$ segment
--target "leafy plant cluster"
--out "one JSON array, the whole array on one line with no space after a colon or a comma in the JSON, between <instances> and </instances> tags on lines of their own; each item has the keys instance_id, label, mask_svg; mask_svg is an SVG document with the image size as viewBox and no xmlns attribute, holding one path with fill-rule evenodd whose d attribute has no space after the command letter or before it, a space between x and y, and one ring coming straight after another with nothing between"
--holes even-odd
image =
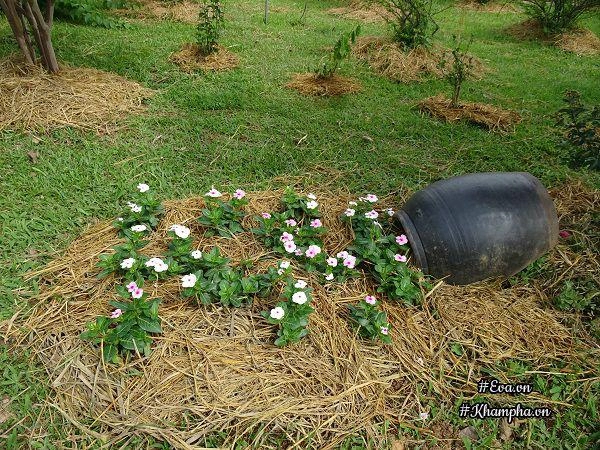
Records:
<instances>
[{"instance_id":1,"label":"leafy plant cluster","mask_svg":"<svg viewBox=\"0 0 600 450\"><path fill-rule=\"evenodd\" d=\"M375 297L368 295L365 299L355 306L349 304L350 316L351 320L357 328L360 335L371 340L380 340L385 343L391 343L391 339L390 334L391 326L388 321L386 313L381 310Z\"/></svg>"},{"instance_id":2,"label":"leafy plant cluster","mask_svg":"<svg viewBox=\"0 0 600 450\"><path fill-rule=\"evenodd\" d=\"M472 41L471 39L465 50L461 49L461 43L459 38L453 35L454 47L451 51L446 52L440 63L440 67L443 72L445 80L452 86L453 91L451 99L451 103L453 107L458 107L460 94L463 82L473 73L473 57L466 52Z\"/></svg>"},{"instance_id":3,"label":"leafy plant cluster","mask_svg":"<svg viewBox=\"0 0 600 450\"><path fill-rule=\"evenodd\" d=\"M156 198L147 185L142 183L138 185L138 192L136 192L131 201L127 203L128 209L124 210L120 217L113 223L113 226L119 230L119 236L124 237L128 237L132 232L131 227L137 225L143 225L147 227L149 231L155 228L159 221L160 216L164 213L164 208L159 200Z\"/></svg>"},{"instance_id":4,"label":"leafy plant cluster","mask_svg":"<svg viewBox=\"0 0 600 450\"><path fill-rule=\"evenodd\" d=\"M592 13L600 8L600 0L524 0L523 5L526 14L542 26L543 31L548 35L553 35L574 27L578 19L585 15Z\"/></svg>"},{"instance_id":5,"label":"leafy plant cluster","mask_svg":"<svg viewBox=\"0 0 600 450\"><path fill-rule=\"evenodd\" d=\"M223 13L220 0L204 0L199 11L199 21L196 28L196 39L198 47L203 55L209 55L213 53L217 50L218 46L217 42L221 34L224 27L224 22Z\"/></svg>"},{"instance_id":6,"label":"leafy plant cluster","mask_svg":"<svg viewBox=\"0 0 600 450\"><path fill-rule=\"evenodd\" d=\"M109 301L110 305L116 308L110 317L100 316L96 318L95 322L89 323L86 330L80 336L83 340L90 340L93 344L100 345L104 362L121 363L121 354L133 352L139 356L149 356L151 352L151 345L153 341L151 334L162 333L158 311L160 299L147 300L147 294L142 291L143 279L139 283L131 282L126 288L119 284L116 289L118 293L125 301Z\"/></svg>"},{"instance_id":7,"label":"leafy plant cluster","mask_svg":"<svg viewBox=\"0 0 600 450\"><path fill-rule=\"evenodd\" d=\"M558 111L557 125L561 127L564 131L565 143L576 150L572 157L573 165L586 167L595 170L600 170L600 105L588 106L582 102L580 94L576 91L566 91L564 99L566 106Z\"/></svg>"},{"instance_id":8,"label":"leafy plant cluster","mask_svg":"<svg viewBox=\"0 0 600 450\"><path fill-rule=\"evenodd\" d=\"M392 29L394 40L400 44L406 49L410 49L422 46L428 46L434 34L438 31L439 27L433 17L438 13L434 11L435 2L432 0L377 0L389 12L391 17L388 19L388 23Z\"/></svg>"},{"instance_id":9,"label":"leafy plant cluster","mask_svg":"<svg viewBox=\"0 0 600 450\"><path fill-rule=\"evenodd\" d=\"M361 26L359 25L351 31L341 35L335 44L332 52L328 56L327 60L315 71L318 76L322 78L330 78L336 73L342 61L348 58L351 52L351 45L354 44L361 31Z\"/></svg>"},{"instance_id":10,"label":"leafy plant cluster","mask_svg":"<svg viewBox=\"0 0 600 450\"><path fill-rule=\"evenodd\" d=\"M229 201L223 201L216 197L206 196L207 202L206 208L202 209L202 215L198 218L199 223L208 228L206 234L210 236L215 231L221 236L226 237L230 237L234 234L244 232L241 222L245 216L244 209L248 202L243 191L238 190L232 196Z\"/></svg>"},{"instance_id":11,"label":"leafy plant cluster","mask_svg":"<svg viewBox=\"0 0 600 450\"><path fill-rule=\"evenodd\" d=\"M122 1L105 0L100 2L91 0L58 0L55 4L55 17L74 23L110 29L115 28L123 28L127 27L127 23L121 20L116 19L106 14L106 10L123 7L125 6L126 2ZM40 6L45 6L46 1L40 1Z\"/></svg>"},{"instance_id":12,"label":"leafy plant cluster","mask_svg":"<svg viewBox=\"0 0 600 450\"><path fill-rule=\"evenodd\" d=\"M351 202L348 209L342 216L342 220L350 224L354 233L355 239L349 249L355 253L364 262L363 266L369 271L378 284L377 292L385 294L389 299L402 301L408 305L420 304L422 297L421 286L430 287L421 272L410 269L406 263L409 249L407 237L403 235L396 236L392 233L385 233L391 231L392 225L389 220L394 213L390 209L380 213L373 208L374 204L377 200L376 196L371 194L365 198L360 198L358 202ZM381 215L388 217L382 220Z\"/></svg>"},{"instance_id":13,"label":"leafy plant cluster","mask_svg":"<svg viewBox=\"0 0 600 450\"><path fill-rule=\"evenodd\" d=\"M275 345L280 346L284 346L290 343L297 342L309 333L307 328L309 315L315 310L309 305L312 299L312 289L308 287L306 282L302 280L295 281L291 276L287 276L286 287L285 287L282 293L283 300L277 303L275 307L269 311L264 311L260 314L271 324L278 325L279 327Z\"/></svg>"}]
</instances>

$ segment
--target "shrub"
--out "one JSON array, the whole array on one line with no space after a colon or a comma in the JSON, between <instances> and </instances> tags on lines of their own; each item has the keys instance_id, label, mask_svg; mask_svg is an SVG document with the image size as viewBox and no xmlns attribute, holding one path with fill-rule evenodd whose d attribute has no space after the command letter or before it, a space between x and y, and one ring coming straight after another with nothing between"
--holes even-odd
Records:
<instances>
[{"instance_id":1,"label":"shrub","mask_svg":"<svg viewBox=\"0 0 600 450\"><path fill-rule=\"evenodd\" d=\"M345 60L350 55L351 47L350 47L355 41L362 29L359 24L355 29L347 33L342 34L334 46L333 50L326 61L316 70L317 76L324 78L328 78L334 75L343 60Z\"/></svg>"},{"instance_id":2,"label":"shrub","mask_svg":"<svg viewBox=\"0 0 600 450\"><path fill-rule=\"evenodd\" d=\"M371 295L367 295L364 300L357 305L349 305L350 315L350 319L358 330L359 334L364 337L373 340L379 339L385 343L392 343L389 334L391 327L387 319L386 313L380 310L377 299Z\"/></svg>"},{"instance_id":3,"label":"shrub","mask_svg":"<svg viewBox=\"0 0 600 450\"><path fill-rule=\"evenodd\" d=\"M406 48L412 48L429 45L432 37L438 31L439 27L434 19L435 12L433 10L434 0L377 0L391 15L388 22L392 29L395 41L396 41Z\"/></svg>"},{"instance_id":4,"label":"shrub","mask_svg":"<svg viewBox=\"0 0 600 450\"><path fill-rule=\"evenodd\" d=\"M453 107L457 107L459 102L459 98L463 82L471 75L473 67L473 57L466 54L466 49L461 51L461 41L454 35L454 47L451 51L446 53L440 63L440 67L444 73L444 77L448 83L452 86L453 90L452 99L451 99ZM470 41L466 48L470 47Z\"/></svg>"},{"instance_id":5,"label":"shrub","mask_svg":"<svg viewBox=\"0 0 600 450\"><path fill-rule=\"evenodd\" d=\"M220 36L224 26L223 13L221 7L220 0L205 0L199 12L199 22L196 31L196 35L197 43L203 55L209 55L217 50L217 41Z\"/></svg>"},{"instance_id":6,"label":"shrub","mask_svg":"<svg viewBox=\"0 0 600 450\"><path fill-rule=\"evenodd\" d=\"M574 165L587 167L594 170L600 170L600 105L589 106L585 105L581 100L580 94L575 91L566 91L564 100L568 105L559 111L558 116L557 125L562 127L564 131L565 143L577 149L572 156L572 161Z\"/></svg>"},{"instance_id":7,"label":"shrub","mask_svg":"<svg viewBox=\"0 0 600 450\"><path fill-rule=\"evenodd\" d=\"M600 0L524 0L523 4L526 14L540 24L547 35L555 34L573 27L578 19L582 16L591 12L600 7Z\"/></svg>"}]
</instances>

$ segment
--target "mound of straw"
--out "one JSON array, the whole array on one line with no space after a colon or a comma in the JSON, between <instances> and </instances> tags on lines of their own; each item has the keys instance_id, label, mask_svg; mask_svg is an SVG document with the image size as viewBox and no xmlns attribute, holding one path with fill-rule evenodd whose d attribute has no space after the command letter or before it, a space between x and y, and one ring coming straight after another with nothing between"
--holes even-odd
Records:
<instances>
[{"instance_id":1,"label":"mound of straw","mask_svg":"<svg viewBox=\"0 0 600 450\"><path fill-rule=\"evenodd\" d=\"M330 77L321 77L313 73L303 73L299 74L294 74L291 81L285 85L287 87L293 89L304 95L317 96L337 96L359 92L361 87L358 81L352 78L345 77L335 74Z\"/></svg>"},{"instance_id":2,"label":"mound of straw","mask_svg":"<svg viewBox=\"0 0 600 450\"><path fill-rule=\"evenodd\" d=\"M508 2L489 1L485 3L481 3L476 0L465 0L460 2L459 2L457 6L463 9L471 10L475 11L491 13L518 13L519 9L514 5Z\"/></svg>"},{"instance_id":3,"label":"mound of straw","mask_svg":"<svg viewBox=\"0 0 600 450\"><path fill-rule=\"evenodd\" d=\"M444 77L440 64L447 51L440 48L427 49L421 46L405 52L397 43L385 38L369 36L359 38L351 51L357 58L366 62L376 72L394 81L405 83L419 81L428 76L439 78ZM472 58L472 77L477 78L481 77L485 71L483 64L476 58Z\"/></svg>"},{"instance_id":4,"label":"mound of straw","mask_svg":"<svg viewBox=\"0 0 600 450\"><path fill-rule=\"evenodd\" d=\"M392 18L392 16L385 7L374 2L356 1L352 1L348 7L339 7L328 9L326 12L333 15L340 16L346 19L357 20L367 23L373 23L382 22Z\"/></svg>"},{"instance_id":5,"label":"mound of straw","mask_svg":"<svg viewBox=\"0 0 600 450\"><path fill-rule=\"evenodd\" d=\"M169 60L179 66L182 71L189 73L200 70L205 71L222 71L231 69L237 67L239 63L238 57L225 48L219 45L215 52L208 55L204 55L197 44L189 43L185 43L181 50L171 55Z\"/></svg>"},{"instance_id":6,"label":"mound of straw","mask_svg":"<svg viewBox=\"0 0 600 450\"><path fill-rule=\"evenodd\" d=\"M187 0L174 2L164 2L152 0L137 0L138 7L125 9L116 10L117 13L123 16L144 19L154 19L174 21L193 24L197 24L201 3L188 1Z\"/></svg>"},{"instance_id":7,"label":"mound of straw","mask_svg":"<svg viewBox=\"0 0 600 450\"><path fill-rule=\"evenodd\" d=\"M145 112L143 101L153 95L153 91L118 75L90 68L75 68L62 64L58 74L49 74L37 66L27 66L17 57L8 57L0 61L0 130L6 129L32 131L41 131L65 127L70 127L101 132L107 132L116 127L116 122L125 115Z\"/></svg>"},{"instance_id":8,"label":"mound of straw","mask_svg":"<svg viewBox=\"0 0 600 450\"><path fill-rule=\"evenodd\" d=\"M421 111L448 122L466 121L486 128L490 131L497 132L504 132L513 131L515 126L521 121L520 115L516 112L504 110L494 106L480 103L462 102L457 106L452 105L452 101L442 95L439 95L422 100L418 105Z\"/></svg>"},{"instance_id":9,"label":"mound of straw","mask_svg":"<svg viewBox=\"0 0 600 450\"><path fill-rule=\"evenodd\" d=\"M439 283L427 295L422 308L410 308L384 300L383 305L392 325L393 344L386 346L360 340L347 322L347 304L357 302L376 289L367 275L339 284L320 285L316 278L294 265L294 277L306 279L314 290L315 313L310 318L310 334L298 344L281 349L272 345L276 330L259 315L277 302L278 291L267 299L257 299L251 308L200 307L180 297L179 279L144 286L162 301L160 309L164 333L156 338L151 357L118 366L102 364L98 349L77 337L88 322L111 311L107 301L115 298L115 279L96 280L98 257L120 241L108 221L91 227L46 268L30 275L40 278L40 292L31 310L17 312L11 319L0 324L0 333L14 349L29 350L45 369L52 391L50 406L85 435L107 440L108 447L121 439L150 435L167 441L175 448L189 449L201 446L205 437L224 431L228 448L243 438L257 448L267 448L267 436L279 436L288 448L333 449L347 437L362 433L372 439L376 448L383 448L387 440L380 425L386 420L411 426L431 434L417 417L424 408L420 391L429 387L451 408L457 397L475 395L479 369L512 357L527 361L538 369L551 360L575 360L582 350L598 352L560 323L564 317L542 305L549 299L537 286L519 286L503 290L495 281L457 288ZM202 197L165 202L166 214L143 252L153 256L165 250L168 227L175 222L188 225L197 239L194 246L204 252L216 245L237 264L243 259L252 259L258 271L278 263L279 258L256 241L252 233L243 233L232 239L202 237L202 230L195 220L204 204ZM351 197L330 192L318 192L324 224L329 230L325 244L327 252L338 252L352 241L351 231L338 220ZM249 193L249 215L276 209L281 191ZM563 190L557 192L561 220L567 220L564 204L580 199ZM398 198L407 198L406 190L382 201L383 206L398 207ZM576 268L589 266L591 255L569 261ZM44 423L38 423L29 438L45 435ZM534 393L527 401L553 404L551 400ZM449 349L456 342L466 350L460 357ZM597 367L597 358L581 363L585 367ZM252 227L253 221L248 216L243 225ZM576 224L578 216L568 216L569 221ZM591 206L599 207L597 195Z\"/></svg>"},{"instance_id":10,"label":"mound of straw","mask_svg":"<svg viewBox=\"0 0 600 450\"><path fill-rule=\"evenodd\" d=\"M546 35L543 30L542 26L535 20L530 19L510 26L506 29L506 33L519 40L536 40L548 45L553 45L565 51L584 56L591 56L600 54L600 38L590 30L586 29L577 29L571 30L555 35Z\"/></svg>"}]
</instances>

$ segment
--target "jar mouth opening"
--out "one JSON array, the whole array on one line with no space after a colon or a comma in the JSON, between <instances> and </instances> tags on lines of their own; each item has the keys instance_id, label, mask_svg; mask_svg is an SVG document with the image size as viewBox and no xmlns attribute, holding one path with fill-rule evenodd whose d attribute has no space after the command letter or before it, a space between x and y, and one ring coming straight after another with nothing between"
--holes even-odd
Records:
<instances>
[{"instance_id":1,"label":"jar mouth opening","mask_svg":"<svg viewBox=\"0 0 600 450\"><path fill-rule=\"evenodd\" d=\"M429 274L428 264L424 249L419 235L410 217L402 210L398 210L393 217L395 221L399 222L399 226L406 235L414 257L416 266L419 266L422 271L425 275Z\"/></svg>"}]
</instances>

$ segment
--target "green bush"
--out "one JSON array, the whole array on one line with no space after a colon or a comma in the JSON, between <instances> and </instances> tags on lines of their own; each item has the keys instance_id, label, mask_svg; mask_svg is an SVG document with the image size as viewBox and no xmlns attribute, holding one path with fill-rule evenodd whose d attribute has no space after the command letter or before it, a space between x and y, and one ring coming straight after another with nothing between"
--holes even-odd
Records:
<instances>
[{"instance_id":1,"label":"green bush","mask_svg":"<svg viewBox=\"0 0 600 450\"><path fill-rule=\"evenodd\" d=\"M334 46L334 48L328 59L315 71L319 77L328 78L334 75L342 61L350 56L351 46L356 40L361 31L360 24L355 29L347 33L342 34Z\"/></svg>"},{"instance_id":2,"label":"green bush","mask_svg":"<svg viewBox=\"0 0 600 450\"><path fill-rule=\"evenodd\" d=\"M589 106L585 105L581 100L580 94L575 91L566 91L564 100L568 105L559 111L558 116L557 125L562 127L564 131L565 144L576 149L575 153L571 156L573 165L587 167L594 170L600 170L600 105Z\"/></svg>"},{"instance_id":3,"label":"green bush","mask_svg":"<svg viewBox=\"0 0 600 450\"><path fill-rule=\"evenodd\" d=\"M577 20L582 16L590 13L600 7L600 0L524 0L523 4L526 14L541 25L545 33L549 35L558 33L575 26Z\"/></svg>"},{"instance_id":4,"label":"green bush","mask_svg":"<svg viewBox=\"0 0 600 450\"><path fill-rule=\"evenodd\" d=\"M396 41L406 48L412 48L429 45L432 37L438 31L439 27L434 19L435 12L433 11L434 5L433 0L378 0L379 3L393 16L387 20L392 29L395 41Z\"/></svg>"},{"instance_id":5,"label":"green bush","mask_svg":"<svg viewBox=\"0 0 600 450\"><path fill-rule=\"evenodd\" d=\"M220 0L205 0L199 12L199 22L196 31L196 37L197 43L203 55L208 55L215 52L217 49L217 41L221 34L224 26L223 12L221 8Z\"/></svg>"}]
</instances>

